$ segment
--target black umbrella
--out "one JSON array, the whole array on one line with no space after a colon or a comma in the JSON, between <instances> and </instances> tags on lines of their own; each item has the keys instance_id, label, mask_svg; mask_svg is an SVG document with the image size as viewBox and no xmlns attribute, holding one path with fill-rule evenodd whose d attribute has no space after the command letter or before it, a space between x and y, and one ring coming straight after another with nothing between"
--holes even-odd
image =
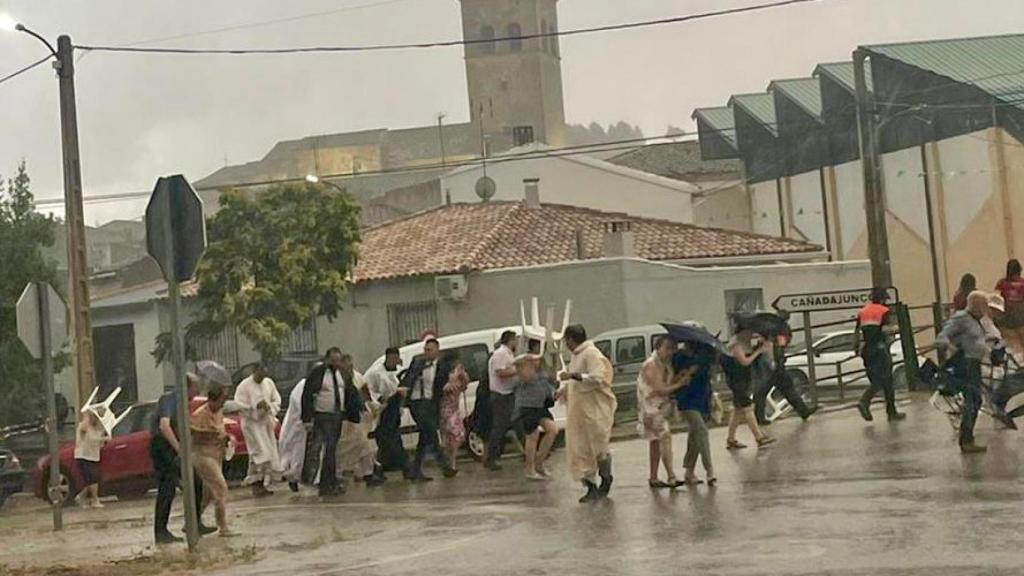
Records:
<instances>
[{"instance_id":1,"label":"black umbrella","mask_svg":"<svg viewBox=\"0 0 1024 576\"><path fill-rule=\"evenodd\" d=\"M769 312L759 312L739 315L734 320L737 330L747 329L770 339L774 339L780 335L789 337L791 334L791 330L786 319L777 314Z\"/></svg>"},{"instance_id":2,"label":"black umbrella","mask_svg":"<svg viewBox=\"0 0 1024 576\"><path fill-rule=\"evenodd\" d=\"M712 334L705 329L694 326L675 324L662 323L669 336L679 342L699 346L704 346L719 350L721 344L716 335Z\"/></svg>"}]
</instances>

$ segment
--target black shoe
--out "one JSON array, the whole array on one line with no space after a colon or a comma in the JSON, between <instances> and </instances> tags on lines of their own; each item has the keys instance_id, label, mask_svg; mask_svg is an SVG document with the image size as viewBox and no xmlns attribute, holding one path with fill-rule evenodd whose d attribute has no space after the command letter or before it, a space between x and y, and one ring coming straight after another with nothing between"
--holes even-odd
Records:
<instances>
[{"instance_id":1,"label":"black shoe","mask_svg":"<svg viewBox=\"0 0 1024 576\"><path fill-rule=\"evenodd\" d=\"M599 494L603 497L608 495L610 491L613 481L613 476L609 475L601 478L601 482L598 488Z\"/></svg>"},{"instance_id":2,"label":"black shoe","mask_svg":"<svg viewBox=\"0 0 1024 576\"><path fill-rule=\"evenodd\" d=\"M289 482L288 485L290 490L294 493L298 493L299 491L299 483L297 482Z\"/></svg>"},{"instance_id":3,"label":"black shoe","mask_svg":"<svg viewBox=\"0 0 1024 576\"><path fill-rule=\"evenodd\" d=\"M895 421L901 421L906 419L906 414L899 412L893 412L888 414L888 419L890 422Z\"/></svg>"},{"instance_id":4,"label":"black shoe","mask_svg":"<svg viewBox=\"0 0 1024 576\"><path fill-rule=\"evenodd\" d=\"M456 468L446 467L443 471L443 476L446 478L455 478L458 474L459 471Z\"/></svg>"},{"instance_id":5,"label":"black shoe","mask_svg":"<svg viewBox=\"0 0 1024 576\"><path fill-rule=\"evenodd\" d=\"M871 422L873 419L869 406L862 402L858 404L858 410L862 418L866 421Z\"/></svg>"},{"instance_id":6,"label":"black shoe","mask_svg":"<svg viewBox=\"0 0 1024 576\"><path fill-rule=\"evenodd\" d=\"M820 407L816 406L814 408L810 408L800 415L803 421L807 421L809 418L820 410Z\"/></svg>"},{"instance_id":7,"label":"black shoe","mask_svg":"<svg viewBox=\"0 0 1024 576\"><path fill-rule=\"evenodd\" d=\"M586 494L578 500L581 503L587 503L595 501L600 499L601 495L597 486L592 482L588 481L584 481L583 483L587 490Z\"/></svg>"},{"instance_id":8,"label":"black shoe","mask_svg":"<svg viewBox=\"0 0 1024 576\"><path fill-rule=\"evenodd\" d=\"M200 536L204 536L215 533L219 529L212 527L206 526L200 523L198 527L198 532Z\"/></svg>"},{"instance_id":9,"label":"black shoe","mask_svg":"<svg viewBox=\"0 0 1024 576\"><path fill-rule=\"evenodd\" d=\"M183 538L178 537L167 531L155 533L155 542L160 545L167 544L171 544L183 542Z\"/></svg>"},{"instance_id":10,"label":"black shoe","mask_svg":"<svg viewBox=\"0 0 1024 576\"><path fill-rule=\"evenodd\" d=\"M961 452L964 454L981 454L987 452L987 447L978 445L971 442L969 443L965 443L960 445Z\"/></svg>"}]
</instances>

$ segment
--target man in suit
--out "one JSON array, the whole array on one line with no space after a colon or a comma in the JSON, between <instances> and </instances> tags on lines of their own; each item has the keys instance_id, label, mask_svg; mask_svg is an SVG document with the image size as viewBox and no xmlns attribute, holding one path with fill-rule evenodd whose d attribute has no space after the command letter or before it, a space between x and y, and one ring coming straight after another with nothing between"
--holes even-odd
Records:
<instances>
[{"instance_id":1,"label":"man in suit","mask_svg":"<svg viewBox=\"0 0 1024 576\"><path fill-rule=\"evenodd\" d=\"M407 399L409 409L418 427L419 439L414 460L407 476L409 480L423 482L433 480L422 472L423 461L428 451L432 452L439 466L447 477L453 475L452 470L446 461L438 442L439 405L444 386L448 380L450 368L446 363L439 361L440 345L437 339L431 338L425 342L423 356L414 360L400 378L399 393Z\"/></svg>"},{"instance_id":2,"label":"man in suit","mask_svg":"<svg viewBox=\"0 0 1024 576\"><path fill-rule=\"evenodd\" d=\"M323 446L323 459L321 464L319 490L320 496L336 496L344 492L337 479L336 452L343 421L359 423L363 404L361 394L355 389L352 370L345 370L341 349L333 347L326 352L325 363L313 368L307 377L302 396L302 420L307 429L314 429Z\"/></svg>"}]
</instances>

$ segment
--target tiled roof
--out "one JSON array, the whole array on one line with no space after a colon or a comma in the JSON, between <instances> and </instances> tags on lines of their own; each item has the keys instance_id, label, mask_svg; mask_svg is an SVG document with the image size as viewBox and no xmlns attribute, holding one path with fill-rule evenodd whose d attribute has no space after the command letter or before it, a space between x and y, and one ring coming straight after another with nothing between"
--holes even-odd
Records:
<instances>
[{"instance_id":1,"label":"tiled roof","mask_svg":"<svg viewBox=\"0 0 1024 576\"><path fill-rule=\"evenodd\" d=\"M623 153L608 160L609 162L665 177L689 182L695 178L704 175L732 178L739 178L742 166L738 160L729 159L721 160L706 160L702 158L698 140L687 141L651 144Z\"/></svg>"},{"instance_id":2,"label":"tiled roof","mask_svg":"<svg viewBox=\"0 0 1024 576\"><path fill-rule=\"evenodd\" d=\"M629 222L634 236L635 257L658 261L671 261L754 256L765 256L820 253L821 247L805 242L636 217L569 206L546 204L533 209L521 202L491 202L444 206L363 230L360 258L352 278L357 282L424 275L446 274L558 263L576 260L576 229L583 234L583 259L602 258L604 227L609 222Z\"/></svg>"}]
</instances>

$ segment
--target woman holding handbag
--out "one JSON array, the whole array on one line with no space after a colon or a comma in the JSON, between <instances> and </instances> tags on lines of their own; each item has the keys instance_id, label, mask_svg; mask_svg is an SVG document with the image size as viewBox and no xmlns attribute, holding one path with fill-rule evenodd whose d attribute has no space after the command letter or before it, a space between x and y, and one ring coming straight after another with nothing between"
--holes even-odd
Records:
<instances>
[{"instance_id":1,"label":"woman holding handbag","mask_svg":"<svg viewBox=\"0 0 1024 576\"><path fill-rule=\"evenodd\" d=\"M445 477L452 478L458 474L457 461L458 450L464 443L466 439L466 431L459 405L460 399L468 387L468 377L463 364L459 359L454 358L450 359L451 370L448 381L443 388L443 394L440 404L440 434L443 448L449 467L444 472Z\"/></svg>"}]
</instances>

